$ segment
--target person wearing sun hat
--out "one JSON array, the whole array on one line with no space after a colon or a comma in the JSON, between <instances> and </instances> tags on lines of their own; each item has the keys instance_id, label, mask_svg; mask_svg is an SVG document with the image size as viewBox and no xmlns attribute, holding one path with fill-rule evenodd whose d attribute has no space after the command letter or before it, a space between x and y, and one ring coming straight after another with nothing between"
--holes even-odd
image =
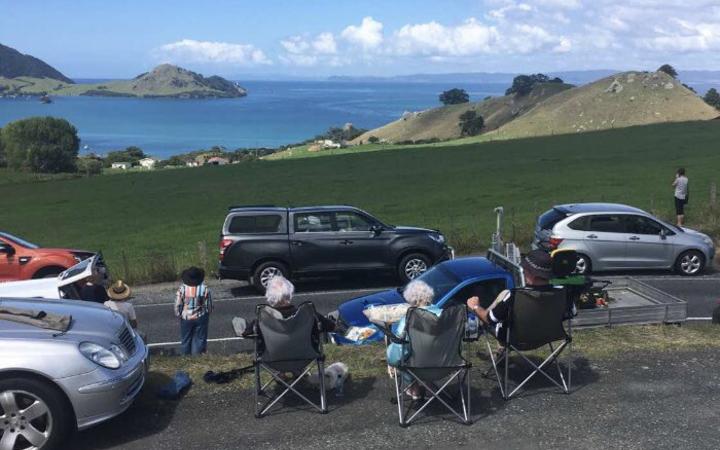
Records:
<instances>
[{"instance_id":1,"label":"person wearing sun hat","mask_svg":"<svg viewBox=\"0 0 720 450\"><path fill-rule=\"evenodd\" d=\"M526 285L524 289L543 291L560 289L548 283L553 276L553 261L551 255L541 250L532 250L522 258L521 263L523 270ZM467 307L476 314L479 319L490 326L490 330L497 336L503 336L504 324L509 317L513 300L513 290L504 290L498 295L493 303L487 309L480 306L481 300L477 297L472 297L467 300Z\"/></svg>"},{"instance_id":2,"label":"person wearing sun hat","mask_svg":"<svg viewBox=\"0 0 720 450\"><path fill-rule=\"evenodd\" d=\"M128 300L131 296L131 288L120 279L112 284L107 290L107 295L110 299L106 301L105 300L104 305L109 308L122 314L128 321L135 330L137 327L137 317L133 305Z\"/></svg>"},{"instance_id":3,"label":"person wearing sun hat","mask_svg":"<svg viewBox=\"0 0 720 450\"><path fill-rule=\"evenodd\" d=\"M183 355L205 353L207 346L207 340L210 314L213 308L210 290L204 282L205 273L203 269L196 267L191 267L181 272L182 283L177 292L174 305L176 316L180 319L181 351Z\"/></svg>"}]
</instances>

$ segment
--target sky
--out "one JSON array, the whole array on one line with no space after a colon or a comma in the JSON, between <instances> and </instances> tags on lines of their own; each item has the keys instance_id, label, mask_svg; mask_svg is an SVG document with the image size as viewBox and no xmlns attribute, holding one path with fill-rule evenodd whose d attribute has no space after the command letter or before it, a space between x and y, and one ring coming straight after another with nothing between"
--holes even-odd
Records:
<instances>
[{"instance_id":1,"label":"sky","mask_svg":"<svg viewBox=\"0 0 720 450\"><path fill-rule=\"evenodd\" d=\"M162 63L171 63L208 74L264 78L273 75L323 77L328 75L385 76L419 73L495 72L551 72L594 69L647 70L668 62L680 70L720 70L720 0L292 0L190 0L125 0L121 1L57 0L0 0L0 43L42 59L72 78L129 78Z\"/></svg>"}]
</instances>

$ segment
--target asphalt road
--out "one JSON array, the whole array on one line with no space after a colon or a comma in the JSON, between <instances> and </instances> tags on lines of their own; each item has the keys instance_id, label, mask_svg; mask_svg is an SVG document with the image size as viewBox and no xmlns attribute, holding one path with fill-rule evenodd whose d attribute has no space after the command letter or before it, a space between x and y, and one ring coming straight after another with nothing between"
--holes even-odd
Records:
<instances>
[{"instance_id":1,"label":"asphalt road","mask_svg":"<svg viewBox=\"0 0 720 450\"><path fill-rule=\"evenodd\" d=\"M263 298L259 296L249 287L234 281L211 282L211 287L215 303L215 310L211 317L209 334L211 348L218 347L234 351L251 349L251 342L238 340L234 335L231 324L232 317L253 318L255 311L255 305L263 302ZM173 293L177 286L173 284L167 284L141 288L137 290L135 303L141 330L154 348L172 349L179 338L179 325L172 312ZM710 317L720 297L720 272L691 278L678 276L665 273L641 273L632 276L668 293L688 302L688 317L695 319L706 319ZM298 303L309 300L313 302L319 312L325 314L336 309L342 303L353 298L393 287L394 280L390 278L367 278L358 279L309 281L298 283L294 301ZM619 274L612 274L606 276L598 275L598 278L613 280Z\"/></svg>"}]
</instances>

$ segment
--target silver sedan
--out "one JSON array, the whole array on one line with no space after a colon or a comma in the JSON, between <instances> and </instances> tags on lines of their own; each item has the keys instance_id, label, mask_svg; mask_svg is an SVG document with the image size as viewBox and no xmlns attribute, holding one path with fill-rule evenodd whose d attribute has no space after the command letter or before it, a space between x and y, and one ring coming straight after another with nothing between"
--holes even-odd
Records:
<instances>
[{"instance_id":1,"label":"silver sedan","mask_svg":"<svg viewBox=\"0 0 720 450\"><path fill-rule=\"evenodd\" d=\"M140 336L134 332L123 317L101 305L74 301L34 299L0 299L0 450L43 449L63 448L63 444L74 429L82 430L118 415L129 407L142 388L146 374L148 350ZM58 317L71 317L68 328L64 330L46 328L42 321ZM28 314L36 318L28 321Z\"/></svg>"}]
</instances>

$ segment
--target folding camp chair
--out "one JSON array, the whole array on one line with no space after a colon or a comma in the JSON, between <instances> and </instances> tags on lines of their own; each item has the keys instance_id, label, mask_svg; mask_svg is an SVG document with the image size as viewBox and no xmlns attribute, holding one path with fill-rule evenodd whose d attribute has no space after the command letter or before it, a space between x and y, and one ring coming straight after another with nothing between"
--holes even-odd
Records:
<instances>
[{"instance_id":1,"label":"folding camp chair","mask_svg":"<svg viewBox=\"0 0 720 450\"><path fill-rule=\"evenodd\" d=\"M405 339L401 339L389 332L389 337L394 342L409 345L409 357L398 365L394 371L395 391L397 401L400 427L408 426L434 399L441 403L465 424L471 424L470 413L470 372L471 364L462 357L462 346L467 316L465 305L456 305L444 310L439 317L433 313L424 309L413 307L409 308L406 315ZM414 401L406 407L404 396L414 384L424 388L429 397L418 409ZM457 381L461 406L461 414L449 404L454 400L446 391L453 381Z\"/></svg>"},{"instance_id":2,"label":"folding camp chair","mask_svg":"<svg viewBox=\"0 0 720 450\"><path fill-rule=\"evenodd\" d=\"M567 331L564 326L565 321L569 318L568 297L565 289L557 289L545 291L526 289L516 289L509 319L497 339L505 346L505 350L499 357L494 354L488 338L489 330L484 333L487 347L502 396L507 400L517 393L525 384L537 374L541 374L565 393L569 393L571 382L571 367L568 363L567 382L559 363L559 356L568 347L571 353L572 329L569 319ZM533 371L511 391L509 385L509 359L513 351L520 355L523 361L532 367ZM539 349L547 346L550 354L539 364L533 363L523 352ZM551 365L556 365L558 379L549 375L546 370ZM504 372L502 378L499 369L502 364Z\"/></svg>"},{"instance_id":3,"label":"folding camp chair","mask_svg":"<svg viewBox=\"0 0 720 450\"><path fill-rule=\"evenodd\" d=\"M319 333L320 329L314 306L310 301L300 304L294 316L285 318L276 310L267 305L258 305L256 310L258 335L255 340L255 357L254 361L256 386L255 393L255 416L259 418L264 416L273 406L290 391L322 413L327 413L325 384L324 379L324 356ZM316 404L297 390L296 386L313 368L316 363L319 376L320 403ZM273 398L266 390L274 383L285 389ZM272 376L267 383L261 385L261 374L264 370ZM283 375L287 372L291 372L297 376L291 381L286 380ZM260 400L260 396L267 396L267 401L262 405Z\"/></svg>"}]
</instances>

